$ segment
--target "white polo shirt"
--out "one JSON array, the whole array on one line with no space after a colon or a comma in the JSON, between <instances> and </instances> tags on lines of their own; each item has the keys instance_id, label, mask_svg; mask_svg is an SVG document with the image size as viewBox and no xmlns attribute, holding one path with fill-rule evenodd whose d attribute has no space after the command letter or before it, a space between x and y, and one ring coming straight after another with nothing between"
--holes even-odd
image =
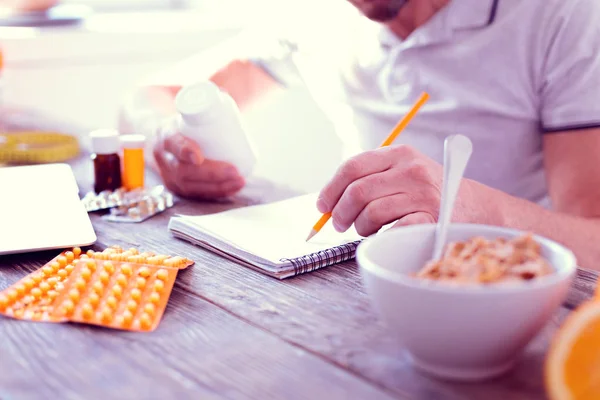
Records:
<instances>
[{"instance_id":1,"label":"white polo shirt","mask_svg":"<svg viewBox=\"0 0 600 400\"><path fill-rule=\"evenodd\" d=\"M398 38L383 26L362 18L344 35L333 21L329 28L335 43L328 42L325 36L317 36L315 41L322 44L320 50L299 42L292 58L295 68L320 104L331 117L341 137L349 143L358 144L363 150L376 148L424 90L431 97L396 142L413 146L441 164L444 138L459 133L469 137L474 143L474 152L466 173L467 177L516 196L541 203L548 199L543 162L542 135L600 126L600 0L451 0L449 4L405 40ZM262 60L268 70L285 81L289 80L285 61Z\"/></svg>"}]
</instances>

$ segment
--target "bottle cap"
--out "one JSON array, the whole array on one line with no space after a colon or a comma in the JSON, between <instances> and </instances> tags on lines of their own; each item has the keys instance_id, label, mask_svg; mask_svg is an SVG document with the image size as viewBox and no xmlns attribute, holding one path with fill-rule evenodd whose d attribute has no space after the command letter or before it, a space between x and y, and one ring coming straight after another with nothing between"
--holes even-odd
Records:
<instances>
[{"instance_id":1,"label":"bottle cap","mask_svg":"<svg viewBox=\"0 0 600 400\"><path fill-rule=\"evenodd\" d=\"M219 87L211 81L202 81L182 88L178 93L175 100L176 107L185 122L191 124L200 124L215 111L215 106L222 103L223 99Z\"/></svg>"},{"instance_id":2,"label":"bottle cap","mask_svg":"<svg viewBox=\"0 0 600 400\"><path fill-rule=\"evenodd\" d=\"M109 129L101 129L90 132L90 136L92 145L92 149L94 153L99 154L111 154L118 153L120 149L119 133L115 130Z\"/></svg>"},{"instance_id":3,"label":"bottle cap","mask_svg":"<svg viewBox=\"0 0 600 400\"><path fill-rule=\"evenodd\" d=\"M130 134L126 135L121 135L120 137L121 147L125 149L139 149L145 147L146 139L145 135L137 134Z\"/></svg>"}]
</instances>

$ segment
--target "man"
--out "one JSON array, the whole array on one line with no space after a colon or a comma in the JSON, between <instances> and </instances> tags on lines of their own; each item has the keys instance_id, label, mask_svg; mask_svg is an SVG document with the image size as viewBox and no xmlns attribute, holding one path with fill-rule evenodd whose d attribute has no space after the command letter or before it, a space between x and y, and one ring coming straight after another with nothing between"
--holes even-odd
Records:
<instances>
[{"instance_id":1,"label":"man","mask_svg":"<svg viewBox=\"0 0 600 400\"><path fill-rule=\"evenodd\" d=\"M351 57L334 57L344 62L338 68L321 60L322 70L303 66L300 57L283 56L274 61L227 59L208 77L231 94L241 108L283 83L292 81L290 71L296 71L321 105L331 105L327 112L351 115L351 123L343 126L345 132L351 125L364 152L347 160L321 192L317 206L321 212L332 211L334 227L342 232L354 224L359 233L367 236L392 221L399 225L436 222L440 198L443 138L460 132L473 140L474 152L457 200L453 221L500 225L531 231L558 241L573 249L583 267L600 268L600 247L593 240L600 237L600 67L600 2L591 0L349 0L367 19L360 20L369 28L352 30L362 40L353 42ZM181 194L199 198L230 196L242 188L245 181L227 164L202 158L202 151L191 141L174 132L160 139L155 148L156 161L167 186ZM138 127L140 103L144 105L143 115L157 115L149 96L164 92L165 105L172 107L172 96L179 86L166 84L139 89L123 120ZM399 146L375 149L423 90L432 97L399 139ZM331 22L331 33L335 35L338 20Z\"/></svg>"}]
</instances>

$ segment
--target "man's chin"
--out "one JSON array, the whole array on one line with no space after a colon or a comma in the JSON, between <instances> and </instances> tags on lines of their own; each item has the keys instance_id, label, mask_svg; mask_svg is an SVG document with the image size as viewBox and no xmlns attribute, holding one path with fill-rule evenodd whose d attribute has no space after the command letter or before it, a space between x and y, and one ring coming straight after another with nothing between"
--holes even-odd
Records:
<instances>
[{"instance_id":1,"label":"man's chin","mask_svg":"<svg viewBox=\"0 0 600 400\"><path fill-rule=\"evenodd\" d=\"M394 10L387 7L364 7L366 8L360 11L369 19L378 22L387 22L393 20L397 15L399 10Z\"/></svg>"},{"instance_id":2,"label":"man's chin","mask_svg":"<svg viewBox=\"0 0 600 400\"><path fill-rule=\"evenodd\" d=\"M374 21L381 22L386 22L395 19L402 7L406 4L407 0L348 0L368 18Z\"/></svg>"}]
</instances>

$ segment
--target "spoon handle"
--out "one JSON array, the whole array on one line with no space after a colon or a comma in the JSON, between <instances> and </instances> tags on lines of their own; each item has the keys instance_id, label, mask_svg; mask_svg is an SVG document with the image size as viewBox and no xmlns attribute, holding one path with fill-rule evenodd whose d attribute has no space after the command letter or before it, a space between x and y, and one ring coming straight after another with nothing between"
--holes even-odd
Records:
<instances>
[{"instance_id":1,"label":"spoon handle","mask_svg":"<svg viewBox=\"0 0 600 400\"><path fill-rule=\"evenodd\" d=\"M440 259L446 243L448 229L452 214L456 198L464 172L472 152L472 143L466 136L460 135L454 135L447 138L444 143L444 174L439 217L436 229L436 237L433 256L434 261Z\"/></svg>"}]
</instances>

